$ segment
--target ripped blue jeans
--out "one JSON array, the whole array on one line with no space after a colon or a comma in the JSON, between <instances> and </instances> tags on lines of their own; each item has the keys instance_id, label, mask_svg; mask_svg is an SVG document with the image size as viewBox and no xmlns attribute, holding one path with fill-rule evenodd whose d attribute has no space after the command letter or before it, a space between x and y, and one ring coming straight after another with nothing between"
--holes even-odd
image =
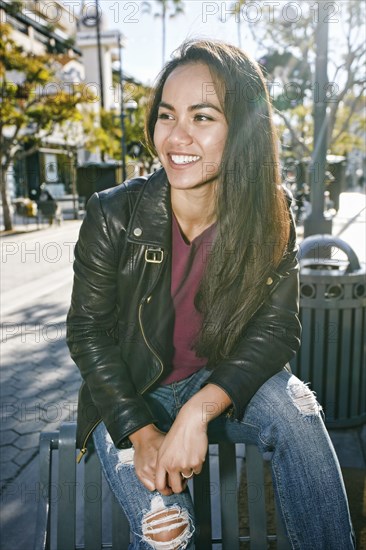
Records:
<instances>
[{"instance_id":1,"label":"ripped blue jeans","mask_svg":"<svg viewBox=\"0 0 366 550\"><path fill-rule=\"evenodd\" d=\"M231 420L223 414L209 424L209 436L218 440L226 439L234 443L255 443L262 453L271 452L271 466L275 493L291 547L296 550L350 550L355 548L354 537L343 480L336 455L323 422L321 408L309 388L293 375L284 370L265 382L251 400L241 420ZM94 431L94 442L106 477L129 521L134 538L129 550L144 549L194 549L194 510L188 489L183 493L165 497L156 491L151 492L144 487L135 474L133 463L133 449L119 450L115 447L103 423ZM158 427L164 431L168 431L167 418L172 423L184 403L197 392L210 374L205 368L189 377L166 386L160 386L150 393L148 398L164 407L167 414ZM166 542L159 541L159 533L172 531L181 533Z\"/></svg>"}]
</instances>

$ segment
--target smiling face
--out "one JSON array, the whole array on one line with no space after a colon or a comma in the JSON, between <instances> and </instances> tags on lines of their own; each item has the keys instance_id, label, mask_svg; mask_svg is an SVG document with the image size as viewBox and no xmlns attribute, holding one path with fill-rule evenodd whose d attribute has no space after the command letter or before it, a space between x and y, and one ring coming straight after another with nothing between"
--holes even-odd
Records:
<instances>
[{"instance_id":1,"label":"smiling face","mask_svg":"<svg viewBox=\"0 0 366 550\"><path fill-rule=\"evenodd\" d=\"M219 171L228 130L226 119L216 91L213 78L207 65L200 63L191 63L176 68L168 77L164 86L154 131L154 144L161 162L166 171L171 186L176 189L191 189L215 182Z\"/></svg>"}]
</instances>

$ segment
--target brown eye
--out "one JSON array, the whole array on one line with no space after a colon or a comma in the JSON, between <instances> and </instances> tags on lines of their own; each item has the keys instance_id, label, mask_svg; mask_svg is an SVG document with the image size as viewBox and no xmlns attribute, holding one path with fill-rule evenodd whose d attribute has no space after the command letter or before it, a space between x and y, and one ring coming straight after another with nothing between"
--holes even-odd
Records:
<instances>
[{"instance_id":1,"label":"brown eye","mask_svg":"<svg viewBox=\"0 0 366 550\"><path fill-rule=\"evenodd\" d=\"M168 120L172 119L172 115L171 115L168 113L159 113L157 117L157 119L164 120Z\"/></svg>"},{"instance_id":2,"label":"brown eye","mask_svg":"<svg viewBox=\"0 0 366 550\"><path fill-rule=\"evenodd\" d=\"M213 118L207 115L202 114L198 114L196 115L195 116L195 120L200 121L209 121L213 120Z\"/></svg>"}]
</instances>

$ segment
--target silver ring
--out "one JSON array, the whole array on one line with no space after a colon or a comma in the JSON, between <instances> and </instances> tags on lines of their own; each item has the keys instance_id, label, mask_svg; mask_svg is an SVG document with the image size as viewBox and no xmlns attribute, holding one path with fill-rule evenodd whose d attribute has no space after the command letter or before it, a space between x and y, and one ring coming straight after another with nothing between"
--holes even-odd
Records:
<instances>
[{"instance_id":1,"label":"silver ring","mask_svg":"<svg viewBox=\"0 0 366 550\"><path fill-rule=\"evenodd\" d=\"M190 474L190 475L187 476L181 472L181 475L183 479L189 479L193 477L194 473L193 468Z\"/></svg>"}]
</instances>

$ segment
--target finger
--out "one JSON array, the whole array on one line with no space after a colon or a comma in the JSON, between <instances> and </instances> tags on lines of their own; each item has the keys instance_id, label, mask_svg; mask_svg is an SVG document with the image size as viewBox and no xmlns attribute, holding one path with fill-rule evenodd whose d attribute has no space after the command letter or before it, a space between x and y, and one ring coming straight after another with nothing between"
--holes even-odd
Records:
<instances>
[{"instance_id":1,"label":"finger","mask_svg":"<svg viewBox=\"0 0 366 550\"><path fill-rule=\"evenodd\" d=\"M181 476L180 472L172 472L169 474L168 481L171 488L174 493L181 493L186 487L187 480L186 480Z\"/></svg>"},{"instance_id":2,"label":"finger","mask_svg":"<svg viewBox=\"0 0 366 550\"><path fill-rule=\"evenodd\" d=\"M147 478L139 478L139 479L144 486L151 492L155 491L156 487L154 482L151 480Z\"/></svg>"},{"instance_id":3,"label":"finger","mask_svg":"<svg viewBox=\"0 0 366 550\"><path fill-rule=\"evenodd\" d=\"M160 467L156 469L155 476L155 486L158 491L163 495L167 495L167 491L171 491L171 489L168 484L167 481L167 473L165 469Z\"/></svg>"},{"instance_id":4,"label":"finger","mask_svg":"<svg viewBox=\"0 0 366 550\"><path fill-rule=\"evenodd\" d=\"M169 487L167 487L163 490L162 490L158 492L164 496L171 496L173 493L172 489Z\"/></svg>"},{"instance_id":5,"label":"finger","mask_svg":"<svg viewBox=\"0 0 366 550\"><path fill-rule=\"evenodd\" d=\"M161 494L165 496L169 496L173 494L173 492L171 488L166 481L164 488L159 489L156 485L156 490L158 490Z\"/></svg>"},{"instance_id":6,"label":"finger","mask_svg":"<svg viewBox=\"0 0 366 550\"><path fill-rule=\"evenodd\" d=\"M137 476L140 481L149 491L153 491L156 489L155 482L155 474L153 470L149 471L145 470L147 469L137 470L135 468L135 472Z\"/></svg>"},{"instance_id":7,"label":"finger","mask_svg":"<svg viewBox=\"0 0 366 550\"><path fill-rule=\"evenodd\" d=\"M185 490L188 484L188 480L186 479L182 479L181 482L183 490Z\"/></svg>"}]
</instances>

